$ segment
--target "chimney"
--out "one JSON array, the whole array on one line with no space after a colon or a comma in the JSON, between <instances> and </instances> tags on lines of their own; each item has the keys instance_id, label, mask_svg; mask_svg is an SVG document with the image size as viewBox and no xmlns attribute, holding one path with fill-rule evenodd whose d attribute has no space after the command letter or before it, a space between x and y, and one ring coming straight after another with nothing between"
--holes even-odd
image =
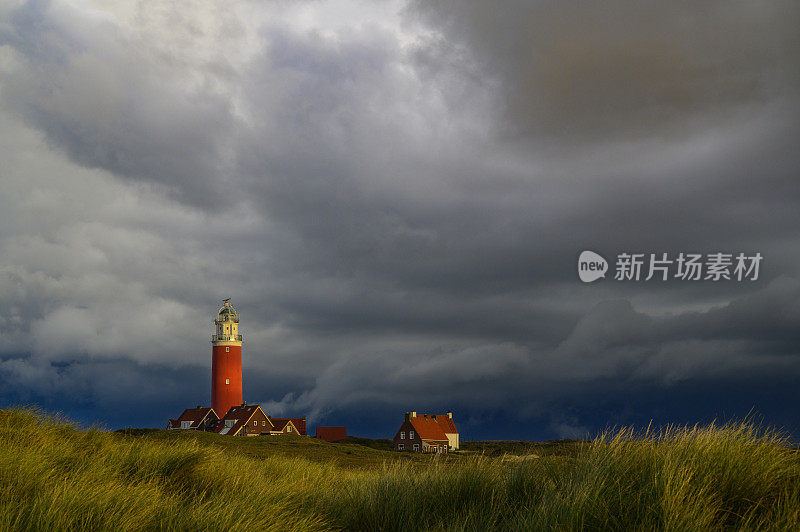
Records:
<instances>
[{"instance_id":1,"label":"chimney","mask_svg":"<svg viewBox=\"0 0 800 532\"><path fill-rule=\"evenodd\" d=\"M453 418L453 413L450 411L447 412L447 417L451 419Z\"/></svg>"},{"instance_id":2,"label":"chimney","mask_svg":"<svg viewBox=\"0 0 800 532\"><path fill-rule=\"evenodd\" d=\"M415 418L417 416L417 412L415 411L411 411L410 413L410 417L413 418Z\"/></svg>"}]
</instances>

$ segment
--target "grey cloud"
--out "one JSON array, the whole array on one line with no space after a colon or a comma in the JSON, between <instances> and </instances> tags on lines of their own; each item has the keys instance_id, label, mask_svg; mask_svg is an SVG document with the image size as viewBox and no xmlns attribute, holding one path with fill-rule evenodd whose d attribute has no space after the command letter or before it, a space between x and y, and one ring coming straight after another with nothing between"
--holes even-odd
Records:
<instances>
[{"instance_id":1,"label":"grey cloud","mask_svg":"<svg viewBox=\"0 0 800 532\"><path fill-rule=\"evenodd\" d=\"M175 41L186 37L179 32L172 34L172 43L149 40L146 28L132 31L112 18L61 3L29 2L12 12L0 36L0 44L9 45L15 52L19 65L2 86L5 104L45 133L53 145L64 150L80 165L104 169L120 175L163 185L174 195L195 204L211 206L227 202L219 185L227 164L224 142L231 132L232 117L230 95L225 85L231 69L220 57L207 61L200 56L185 62ZM139 20L148 20L148 15L143 13Z\"/></svg>"},{"instance_id":2,"label":"grey cloud","mask_svg":"<svg viewBox=\"0 0 800 532\"><path fill-rule=\"evenodd\" d=\"M702 315L695 313L688 313L665 319L664 329L660 336L665 339L682 337L710 338L736 340L746 340L769 343L776 346L783 344L794 354L798 337L797 325L800 321L800 307L798 303L800 296L800 284L796 278L779 277L762 289L752 294L733 300L729 304L712 309Z\"/></svg>"},{"instance_id":3,"label":"grey cloud","mask_svg":"<svg viewBox=\"0 0 800 532\"><path fill-rule=\"evenodd\" d=\"M526 404L541 405L519 415L543 417L542 405L563 400L590 383L602 382L604 387L617 391L636 386L666 387L686 380L728 378L748 372L769 376L796 374L798 358L796 342L777 333L760 337L749 332L735 333L741 324L735 317L742 307L750 310L749 324L770 323L773 315L785 315L788 323L796 324L794 313L797 285L796 280L779 280L754 294L743 296L726 305L700 313L687 313L675 316L652 316L634 309L627 300L604 301L589 310L559 345L497 343L472 345L439 340L433 350L423 342L406 342L396 347L355 348L353 354L336 356L337 361L319 374L310 390L298 395L288 395L274 405L285 411L309 411L316 419L333 409L374 401L388 402L400 410L421 400L425 404L470 404L473 411L500 409L511 396ZM777 291L786 292L782 303L774 300L767 310L758 304ZM789 352L777 341L779 337L793 347ZM478 405L470 397L481 397Z\"/></svg>"},{"instance_id":4,"label":"grey cloud","mask_svg":"<svg viewBox=\"0 0 800 532\"><path fill-rule=\"evenodd\" d=\"M414 2L414 11L443 31L447 39L462 44L502 88L502 102L506 107L505 120L513 135L532 135L562 143L571 138L583 141L601 141L651 136L662 138L683 134L710 122L726 121L726 115L783 98L795 99L799 78L791 58L796 56L800 42L792 25L799 17L795 6L785 3L756 6L748 3L706 2L702 6L692 3L674 3L576 2L564 3L509 1L500 8L480 2Z\"/></svg>"}]
</instances>

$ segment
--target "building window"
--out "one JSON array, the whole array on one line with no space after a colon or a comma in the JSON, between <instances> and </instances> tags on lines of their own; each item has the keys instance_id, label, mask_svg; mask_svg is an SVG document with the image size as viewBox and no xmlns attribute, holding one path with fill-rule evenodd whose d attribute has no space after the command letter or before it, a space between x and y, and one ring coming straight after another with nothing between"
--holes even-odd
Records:
<instances>
[{"instance_id":1,"label":"building window","mask_svg":"<svg viewBox=\"0 0 800 532\"><path fill-rule=\"evenodd\" d=\"M419 451L419 444L414 444L413 448L415 452L416 451Z\"/></svg>"},{"instance_id":2,"label":"building window","mask_svg":"<svg viewBox=\"0 0 800 532\"><path fill-rule=\"evenodd\" d=\"M398 450L404 450L404 444L400 443L399 445L398 443Z\"/></svg>"},{"instance_id":3,"label":"building window","mask_svg":"<svg viewBox=\"0 0 800 532\"><path fill-rule=\"evenodd\" d=\"M230 379L226 379L225 382L226 385L229 385L230 383Z\"/></svg>"},{"instance_id":4,"label":"building window","mask_svg":"<svg viewBox=\"0 0 800 532\"><path fill-rule=\"evenodd\" d=\"M287 425L287 432L292 432L292 425Z\"/></svg>"},{"instance_id":5,"label":"building window","mask_svg":"<svg viewBox=\"0 0 800 532\"><path fill-rule=\"evenodd\" d=\"M226 352L229 352L229 346L226 346Z\"/></svg>"},{"instance_id":6,"label":"building window","mask_svg":"<svg viewBox=\"0 0 800 532\"><path fill-rule=\"evenodd\" d=\"M258 425L258 422L256 421L254 421L253 425L256 426Z\"/></svg>"},{"instance_id":7,"label":"building window","mask_svg":"<svg viewBox=\"0 0 800 532\"><path fill-rule=\"evenodd\" d=\"M414 439L414 431L410 431L409 434L409 439Z\"/></svg>"},{"instance_id":8,"label":"building window","mask_svg":"<svg viewBox=\"0 0 800 532\"><path fill-rule=\"evenodd\" d=\"M405 439L405 433L406 432L402 431L400 433L400 439Z\"/></svg>"},{"instance_id":9,"label":"building window","mask_svg":"<svg viewBox=\"0 0 800 532\"><path fill-rule=\"evenodd\" d=\"M266 422L262 420L262 427L265 426Z\"/></svg>"}]
</instances>

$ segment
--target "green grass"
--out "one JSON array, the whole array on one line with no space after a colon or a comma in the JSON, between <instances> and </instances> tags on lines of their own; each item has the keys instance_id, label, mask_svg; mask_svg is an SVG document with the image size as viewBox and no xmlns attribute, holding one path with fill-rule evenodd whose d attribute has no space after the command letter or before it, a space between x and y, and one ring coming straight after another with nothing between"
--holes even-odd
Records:
<instances>
[{"instance_id":1,"label":"green grass","mask_svg":"<svg viewBox=\"0 0 800 532\"><path fill-rule=\"evenodd\" d=\"M329 443L315 438L290 435L263 437L225 437L205 432L174 430L129 429L121 433L145 443L195 441L200 445L218 449L229 455L234 454L258 459L283 457L290 458L300 457L309 461L332 465L345 469L382 469L387 462L410 462L416 464L430 464L434 457L430 455L407 453L387 452L381 440L372 440L364 438L349 438L342 442ZM444 461L457 459L455 457L444 457Z\"/></svg>"},{"instance_id":2,"label":"green grass","mask_svg":"<svg viewBox=\"0 0 800 532\"><path fill-rule=\"evenodd\" d=\"M586 442L566 439L567 440L553 440L545 442L517 441L477 441L461 442L461 450L468 453L477 453L486 456L494 457L506 455L534 457L565 456L575 456L580 449L584 446Z\"/></svg>"},{"instance_id":3,"label":"green grass","mask_svg":"<svg viewBox=\"0 0 800 532\"><path fill-rule=\"evenodd\" d=\"M375 449L387 451L394 451L394 444L392 439L374 439L351 436L347 436L346 440L338 443L355 444Z\"/></svg>"},{"instance_id":4,"label":"green grass","mask_svg":"<svg viewBox=\"0 0 800 532\"><path fill-rule=\"evenodd\" d=\"M671 427L657 433L637 434L625 429L591 441L512 446L512 454L474 449L441 457L396 453L352 443L329 444L308 438L232 438L188 431L140 431L129 434L79 429L68 423L31 410L0 410L0 530L448 530L706 530L711 529L800 530L800 457L779 434L746 423L690 428ZM489 449L503 447L495 441Z\"/></svg>"}]
</instances>

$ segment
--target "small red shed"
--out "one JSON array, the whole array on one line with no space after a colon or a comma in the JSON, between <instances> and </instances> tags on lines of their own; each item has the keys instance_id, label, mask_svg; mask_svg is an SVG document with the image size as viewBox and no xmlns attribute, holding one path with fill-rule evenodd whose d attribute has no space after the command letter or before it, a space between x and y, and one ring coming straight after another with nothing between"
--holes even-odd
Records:
<instances>
[{"instance_id":1,"label":"small red shed","mask_svg":"<svg viewBox=\"0 0 800 532\"><path fill-rule=\"evenodd\" d=\"M332 442L344 440L347 438L346 427L340 426L342 427L316 427L316 438L321 439L325 441Z\"/></svg>"}]
</instances>

